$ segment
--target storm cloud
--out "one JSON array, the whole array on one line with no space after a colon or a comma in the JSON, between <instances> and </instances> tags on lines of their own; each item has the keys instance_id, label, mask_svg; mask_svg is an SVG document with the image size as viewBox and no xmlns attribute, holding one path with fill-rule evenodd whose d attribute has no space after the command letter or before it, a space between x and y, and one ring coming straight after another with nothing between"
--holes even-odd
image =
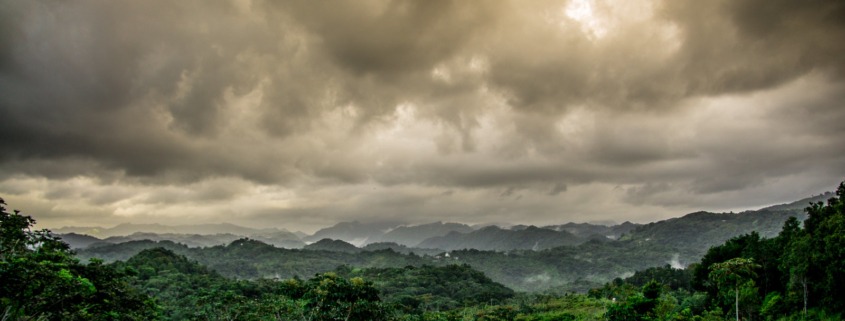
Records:
<instances>
[{"instance_id":1,"label":"storm cloud","mask_svg":"<svg viewBox=\"0 0 845 321\"><path fill-rule=\"evenodd\" d=\"M845 8L841 1L608 1L604 0L467 2L463 1L386 1L325 2L236 0L228 1L4 1L0 9L0 191L10 204L33 214L45 226L111 224L154 220L162 223L221 222L311 230L343 220L502 222L537 224L609 220L651 221L699 210L740 210L789 201L833 189L845 174Z\"/></svg>"}]
</instances>

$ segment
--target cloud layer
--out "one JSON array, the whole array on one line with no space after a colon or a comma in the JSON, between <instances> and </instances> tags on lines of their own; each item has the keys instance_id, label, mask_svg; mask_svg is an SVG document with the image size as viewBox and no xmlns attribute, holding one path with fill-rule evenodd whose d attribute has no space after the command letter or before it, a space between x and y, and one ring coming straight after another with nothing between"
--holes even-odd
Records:
<instances>
[{"instance_id":1,"label":"cloud layer","mask_svg":"<svg viewBox=\"0 0 845 321\"><path fill-rule=\"evenodd\" d=\"M602 0L465 2L461 1L363 1L314 4L296 1L233 0L216 2L194 1L33 1L5 3L0 8L0 70L0 194L49 226L99 224L154 220L167 223L230 221L247 225L275 225L309 230L341 220L375 220L543 223L601 220L655 220L699 209L721 210L751 208L829 190L845 177L845 43L845 5L837 1L814 1L811 5L789 1L629 1L622 4Z\"/></svg>"}]
</instances>

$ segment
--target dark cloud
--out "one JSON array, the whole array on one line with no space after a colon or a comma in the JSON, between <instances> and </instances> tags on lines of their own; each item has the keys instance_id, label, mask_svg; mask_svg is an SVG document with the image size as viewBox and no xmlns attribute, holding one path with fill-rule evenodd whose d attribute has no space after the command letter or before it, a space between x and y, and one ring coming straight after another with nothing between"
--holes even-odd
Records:
<instances>
[{"instance_id":1,"label":"dark cloud","mask_svg":"<svg viewBox=\"0 0 845 321\"><path fill-rule=\"evenodd\" d=\"M596 0L467 3L460 1L379 1L314 3L294 1L233 0L229 1L60 2L36 1L4 3L0 9L0 193L13 194L41 210L51 201L63 203L49 214L54 221L95 210L115 222L126 219L174 220L175 213L219 219L234 213L264 221L309 216L308 227L348 217L400 219L404 217L504 221L513 214L539 222L565 217L624 214L640 217L665 215L725 199L723 209L803 196L783 192L796 185L804 193L832 187L843 174L845 70L845 5L838 1L635 1L618 3Z\"/></svg>"},{"instance_id":2,"label":"dark cloud","mask_svg":"<svg viewBox=\"0 0 845 321\"><path fill-rule=\"evenodd\" d=\"M681 2L666 2L664 16L679 26L685 39L676 63L684 67L679 70L687 79L687 91L691 94L708 95L741 92L772 88L817 70L831 72L833 77L840 78L844 61L841 54L845 48L840 41L832 40L845 36L845 26L841 21L845 7L839 1L816 1L798 4L787 1L766 2L749 0L745 1L720 1L688 5Z\"/></svg>"},{"instance_id":3,"label":"dark cloud","mask_svg":"<svg viewBox=\"0 0 845 321\"><path fill-rule=\"evenodd\" d=\"M553 195L551 196L557 195L561 193L566 192L567 188L568 187L564 184L559 183L554 185L549 193L549 195Z\"/></svg>"},{"instance_id":4,"label":"dark cloud","mask_svg":"<svg viewBox=\"0 0 845 321\"><path fill-rule=\"evenodd\" d=\"M408 74L426 73L437 64L449 59L466 47L474 45L475 39L481 31L496 23L500 9L496 3L469 3L451 0L409 2L401 1L378 1L316 4L301 2L290 2L278 3L318 38L320 45L337 64L351 71L357 76L372 75L385 78L404 77Z\"/></svg>"}]
</instances>

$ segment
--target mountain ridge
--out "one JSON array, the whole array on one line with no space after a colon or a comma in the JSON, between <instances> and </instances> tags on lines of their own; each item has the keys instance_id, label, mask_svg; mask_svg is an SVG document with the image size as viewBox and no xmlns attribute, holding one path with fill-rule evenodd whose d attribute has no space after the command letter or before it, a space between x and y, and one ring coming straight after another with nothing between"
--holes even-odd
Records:
<instances>
[{"instance_id":1,"label":"mountain ridge","mask_svg":"<svg viewBox=\"0 0 845 321\"><path fill-rule=\"evenodd\" d=\"M783 221L791 215L803 219L803 208L813 203L824 201L833 195L829 192L791 202L738 213L716 213L699 211L668 219L644 224L627 222L611 226L588 223L569 223L537 227L525 225L512 225L507 228L494 225L474 225L440 221L426 224L408 225L394 222L364 223L355 221L338 223L309 235L290 232L282 228L254 229L227 223L170 226L159 224L121 224L111 228L83 227L67 227L55 230L56 234L62 236L75 248L82 248L99 242L114 243L145 239L157 241L168 240L194 247L224 245L238 238L246 237L284 248L299 248L325 238L347 242L359 248L365 248L368 244L388 242L407 247L438 248L445 250L454 250L468 248L505 251L514 250L536 250L565 245L571 246L592 240L613 240L624 239L642 241L654 239L681 244L690 257L703 252L710 244L722 242L731 236L756 230L766 237L771 237L779 230ZM79 233L84 229L96 232L91 234ZM199 233L178 233L173 231L193 231ZM163 229L157 232L148 231L156 228ZM114 235L134 231L125 235Z\"/></svg>"}]
</instances>

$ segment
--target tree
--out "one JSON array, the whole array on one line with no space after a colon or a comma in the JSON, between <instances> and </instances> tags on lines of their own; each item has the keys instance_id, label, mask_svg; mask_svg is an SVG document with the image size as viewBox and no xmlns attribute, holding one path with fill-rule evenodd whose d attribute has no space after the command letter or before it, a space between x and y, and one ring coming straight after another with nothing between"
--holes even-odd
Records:
<instances>
[{"instance_id":1,"label":"tree","mask_svg":"<svg viewBox=\"0 0 845 321\"><path fill-rule=\"evenodd\" d=\"M810 246L810 242L809 235L796 233L796 235L792 238L784 249L781 262L781 269L788 277L787 284L791 286L800 285L801 289L803 306L802 312L806 315L809 297L808 284L808 273L810 266L810 261L812 253Z\"/></svg>"},{"instance_id":2,"label":"tree","mask_svg":"<svg viewBox=\"0 0 845 321\"><path fill-rule=\"evenodd\" d=\"M305 283L305 291L302 298L306 300L306 309L314 320L326 321L333 320L380 320L385 318L385 312L380 303L378 292L371 283L359 278L346 279L332 272L319 274Z\"/></svg>"},{"instance_id":3,"label":"tree","mask_svg":"<svg viewBox=\"0 0 845 321\"><path fill-rule=\"evenodd\" d=\"M807 208L808 217L803 224L807 237L806 244L798 243L795 251L801 251L800 246L812 251L804 252L811 253L805 275L810 285L810 295L820 299L815 303L834 311L840 311L845 310L845 280L842 276L842 271L845 271L845 215L843 211L845 195L845 181L839 185L836 193L837 197L830 198L826 204L820 203L813 204Z\"/></svg>"},{"instance_id":4,"label":"tree","mask_svg":"<svg viewBox=\"0 0 845 321\"><path fill-rule=\"evenodd\" d=\"M753 262L753 259L735 258L724 262L714 264L711 266L710 279L720 285L734 284L736 320L739 321L739 307L741 284L749 287L753 287L753 277L757 274L753 271L761 266Z\"/></svg>"},{"instance_id":5,"label":"tree","mask_svg":"<svg viewBox=\"0 0 845 321\"><path fill-rule=\"evenodd\" d=\"M48 230L32 231L35 220L29 216L22 215L16 210L10 213L5 209L6 202L0 198L0 263L0 306L4 307L0 320L146 320L157 318L155 306L149 298L140 294L123 281L123 274L95 260L89 265L80 264L74 257L68 246Z\"/></svg>"},{"instance_id":6,"label":"tree","mask_svg":"<svg viewBox=\"0 0 845 321\"><path fill-rule=\"evenodd\" d=\"M641 289L641 293L638 293L628 298L623 302L611 305L608 309L605 315L608 320L615 321L630 321L651 320L655 319L655 309L658 305L663 285L653 280L645 284Z\"/></svg>"}]
</instances>

